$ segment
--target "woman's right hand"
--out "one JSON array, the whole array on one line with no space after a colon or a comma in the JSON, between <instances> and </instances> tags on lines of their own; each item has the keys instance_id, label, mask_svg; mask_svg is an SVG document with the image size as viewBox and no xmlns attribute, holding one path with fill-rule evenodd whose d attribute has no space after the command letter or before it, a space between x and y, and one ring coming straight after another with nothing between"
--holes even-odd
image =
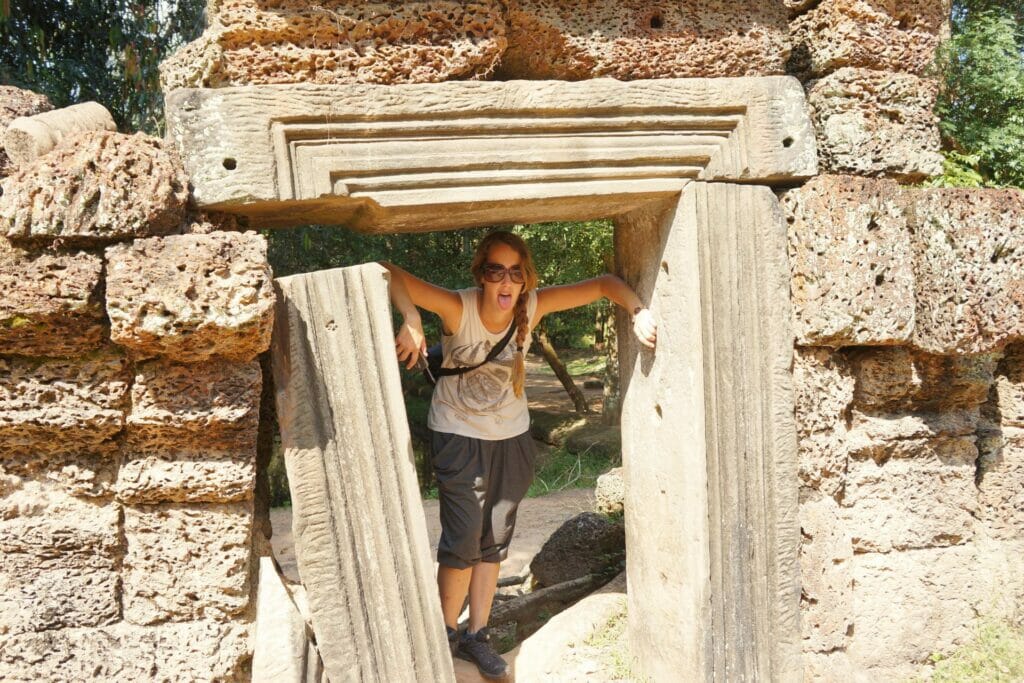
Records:
<instances>
[{"instance_id":1,"label":"woman's right hand","mask_svg":"<svg viewBox=\"0 0 1024 683\"><path fill-rule=\"evenodd\" d=\"M405 364L406 368L411 370L416 364L421 356L426 356L426 342L421 320L417 317L407 316L404 321L396 338L396 352L399 361Z\"/></svg>"}]
</instances>

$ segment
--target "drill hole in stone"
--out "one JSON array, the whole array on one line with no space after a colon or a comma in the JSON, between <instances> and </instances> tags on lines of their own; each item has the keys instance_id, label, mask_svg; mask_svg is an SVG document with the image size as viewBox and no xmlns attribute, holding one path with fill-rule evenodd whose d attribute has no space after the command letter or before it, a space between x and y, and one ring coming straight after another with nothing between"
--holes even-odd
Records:
<instances>
[{"instance_id":1,"label":"drill hole in stone","mask_svg":"<svg viewBox=\"0 0 1024 683\"><path fill-rule=\"evenodd\" d=\"M791 137L787 136L787 137L783 139L782 144L784 148L789 148L793 145L794 141L795 140Z\"/></svg>"},{"instance_id":2,"label":"drill hole in stone","mask_svg":"<svg viewBox=\"0 0 1024 683\"><path fill-rule=\"evenodd\" d=\"M664 273L669 274L669 266L667 262L668 261L662 261L661 264L661 268Z\"/></svg>"},{"instance_id":3,"label":"drill hole in stone","mask_svg":"<svg viewBox=\"0 0 1024 683\"><path fill-rule=\"evenodd\" d=\"M655 404L654 408L657 415L659 419L663 417L662 410L660 404Z\"/></svg>"},{"instance_id":4,"label":"drill hole in stone","mask_svg":"<svg viewBox=\"0 0 1024 683\"><path fill-rule=\"evenodd\" d=\"M227 170L232 171L237 168L237 161L233 158L225 158L223 161L223 167Z\"/></svg>"},{"instance_id":5,"label":"drill hole in stone","mask_svg":"<svg viewBox=\"0 0 1024 683\"><path fill-rule=\"evenodd\" d=\"M651 30L660 30L664 28L664 19L663 15L659 12L655 12L650 15L648 22L649 26Z\"/></svg>"}]
</instances>

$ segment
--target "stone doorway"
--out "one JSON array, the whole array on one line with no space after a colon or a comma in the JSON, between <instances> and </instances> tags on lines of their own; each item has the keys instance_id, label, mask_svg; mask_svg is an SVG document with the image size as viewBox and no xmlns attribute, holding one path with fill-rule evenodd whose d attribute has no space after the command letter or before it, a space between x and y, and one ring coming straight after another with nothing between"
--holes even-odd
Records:
<instances>
[{"instance_id":1,"label":"stone doorway","mask_svg":"<svg viewBox=\"0 0 1024 683\"><path fill-rule=\"evenodd\" d=\"M707 80L470 83L382 88L301 86L175 91L168 99L168 132L180 146L202 207L249 216L253 226L292 225L324 220L374 232L449 229L507 222L614 217L620 272L662 320L657 353L640 352L625 335L620 335L631 648L643 675L652 679L793 680L801 675L798 627L796 448L789 377L792 352L784 222L770 185L795 182L816 172L815 148L801 86L792 78ZM300 499L307 481L318 481L323 490L304 493L329 504L311 515L312 543L325 547L331 570L316 575L303 571L328 675L341 681L353 670L368 678L438 680L447 674L438 609L433 604L421 518L404 517L412 471L400 463L408 437L392 362L386 283L374 265L339 273L302 276L283 283L277 335L279 413L298 440L284 446L320 469L291 486ZM398 453L393 481L399 502L371 493L363 501L388 505L407 525L410 554L389 569L360 561L391 552L364 524L384 509L352 515L344 525L327 513L342 492L344 444ZM411 616L401 629L409 659L398 657L373 634L372 619L397 612ZM361 328L372 336L350 338L367 358L345 355L330 337ZM359 579L394 577L394 587L375 597ZM351 481L380 483L380 472L368 471ZM338 399L363 421L346 419Z\"/></svg>"}]
</instances>

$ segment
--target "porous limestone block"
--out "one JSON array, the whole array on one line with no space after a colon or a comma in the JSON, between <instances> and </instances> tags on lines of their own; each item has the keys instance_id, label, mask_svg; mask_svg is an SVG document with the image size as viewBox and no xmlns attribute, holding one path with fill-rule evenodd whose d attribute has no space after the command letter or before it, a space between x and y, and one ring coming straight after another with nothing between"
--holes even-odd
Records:
<instances>
[{"instance_id":1,"label":"porous limestone block","mask_svg":"<svg viewBox=\"0 0 1024 683\"><path fill-rule=\"evenodd\" d=\"M914 329L914 279L906 219L900 205L898 185L894 181L865 179L848 176L821 176L783 195L783 205L787 214L793 310L797 343L812 346L888 345L906 342Z\"/></svg>"},{"instance_id":2,"label":"porous limestone block","mask_svg":"<svg viewBox=\"0 0 1024 683\"><path fill-rule=\"evenodd\" d=\"M993 407L997 412L995 418L1002 427L1024 428L1024 344L1011 344L1006 347L1000 363L995 385L994 403Z\"/></svg>"},{"instance_id":3,"label":"porous limestone block","mask_svg":"<svg viewBox=\"0 0 1024 683\"><path fill-rule=\"evenodd\" d=\"M67 453L41 453L34 450L17 449L7 452L0 459L0 477L7 475L48 481L75 497L100 498L113 495L121 460L120 445L114 440L86 450Z\"/></svg>"},{"instance_id":4,"label":"porous limestone block","mask_svg":"<svg viewBox=\"0 0 1024 683\"><path fill-rule=\"evenodd\" d=\"M71 628L11 636L0 636L0 679L14 683L34 683L38 681L84 681L88 680L121 681L190 681L207 683L249 680L248 667L251 656L249 641L250 625L243 623L216 623L209 620L151 626L138 626L123 622L99 628Z\"/></svg>"},{"instance_id":5,"label":"porous limestone block","mask_svg":"<svg viewBox=\"0 0 1024 683\"><path fill-rule=\"evenodd\" d=\"M17 357L0 358L0 440L4 447L0 460L9 455L94 452L102 449L124 426L130 376L126 359L120 354L104 350L80 360L40 359Z\"/></svg>"},{"instance_id":6,"label":"porous limestone block","mask_svg":"<svg viewBox=\"0 0 1024 683\"><path fill-rule=\"evenodd\" d=\"M255 488L255 453L231 450L223 451L204 447L198 437L194 446L176 449L163 447L154 448L148 444L136 444L129 438L124 461L117 473L116 492L118 499L126 503L193 502L220 503L252 499Z\"/></svg>"},{"instance_id":7,"label":"porous limestone block","mask_svg":"<svg viewBox=\"0 0 1024 683\"><path fill-rule=\"evenodd\" d=\"M1024 190L925 189L908 192L908 223L912 234L914 272L916 283L916 322L912 343L916 347L929 352L949 355L986 352L1024 338L1024 230Z\"/></svg>"},{"instance_id":8,"label":"porous limestone block","mask_svg":"<svg viewBox=\"0 0 1024 683\"><path fill-rule=\"evenodd\" d=\"M792 48L791 72L820 76L847 66L921 74L931 65L949 11L947 0L822 0L816 7L794 19L790 25Z\"/></svg>"},{"instance_id":9,"label":"porous limestone block","mask_svg":"<svg viewBox=\"0 0 1024 683\"><path fill-rule=\"evenodd\" d=\"M938 91L938 82L908 74L857 68L844 68L808 84L808 96L823 172L869 176L895 177L904 182L917 182L942 172L943 158L940 152L940 139L934 107Z\"/></svg>"},{"instance_id":10,"label":"porous limestone block","mask_svg":"<svg viewBox=\"0 0 1024 683\"><path fill-rule=\"evenodd\" d=\"M0 139L5 135L8 124L15 119L24 116L29 116L51 110L53 107L47 96L12 86L0 85ZM14 166L7 157L6 152L0 149L0 178L7 176L14 170Z\"/></svg>"},{"instance_id":11,"label":"porous limestone block","mask_svg":"<svg viewBox=\"0 0 1024 683\"><path fill-rule=\"evenodd\" d=\"M800 557L801 579L801 621L804 652L828 652L841 649L845 646L848 633L852 630L853 607L851 603L853 590L851 568L853 549L850 533L845 524L838 504L831 496L822 496L816 499L802 501L799 511L802 542Z\"/></svg>"},{"instance_id":12,"label":"porous limestone block","mask_svg":"<svg viewBox=\"0 0 1024 683\"><path fill-rule=\"evenodd\" d=\"M165 93L177 88L298 83L374 83L387 85L487 78L506 47L506 22L503 3L496 0L461 2L450 0L385 1L369 3L358 0L331 0L314 4L297 0L218 0L207 7L209 26L199 39L179 49L160 65L161 85Z\"/></svg>"},{"instance_id":13,"label":"porous limestone block","mask_svg":"<svg viewBox=\"0 0 1024 683\"><path fill-rule=\"evenodd\" d=\"M847 448L845 443L847 414L853 399L855 381L846 358L842 353L823 348L797 347L794 355L793 378L795 402L795 414L798 442L799 476L802 489L819 492L827 496L836 496L842 489L846 470Z\"/></svg>"},{"instance_id":14,"label":"porous limestone block","mask_svg":"<svg viewBox=\"0 0 1024 683\"><path fill-rule=\"evenodd\" d=\"M128 135L106 131L93 131L73 135L65 139L50 153L20 168L3 182L3 194L0 198L0 231L12 240L41 243L59 240L64 244L101 244L142 236L179 233L189 192L187 179L176 154L163 149L159 139L142 134Z\"/></svg>"},{"instance_id":15,"label":"porous limestone block","mask_svg":"<svg viewBox=\"0 0 1024 683\"><path fill-rule=\"evenodd\" d=\"M107 310L111 323L111 340L141 357L160 355L181 362L196 363L216 357L237 361L249 361L269 347L273 316L274 296L271 271L266 257L267 241L255 232L177 235L169 237L144 239L107 248Z\"/></svg>"},{"instance_id":16,"label":"porous limestone block","mask_svg":"<svg viewBox=\"0 0 1024 683\"><path fill-rule=\"evenodd\" d=\"M980 454L977 465L977 482L979 509L979 519L989 534L995 538L1007 540L1024 540L1024 430L1007 426L1000 434L979 437L978 447Z\"/></svg>"},{"instance_id":17,"label":"porous limestone block","mask_svg":"<svg viewBox=\"0 0 1024 683\"><path fill-rule=\"evenodd\" d=\"M975 548L971 544L940 548L929 548L892 553L857 553L852 559L854 630L846 650L855 668L868 680L904 680L917 675L919 667L935 652L947 652L970 637L970 627L976 616L975 607L988 579L977 565Z\"/></svg>"},{"instance_id":18,"label":"porous limestone block","mask_svg":"<svg viewBox=\"0 0 1024 683\"><path fill-rule=\"evenodd\" d=\"M79 133L96 130L117 131L116 125L109 111L102 105L97 102L84 102L52 111L22 117L11 121L2 137L3 147L10 159L17 165L29 163L49 152L66 137Z\"/></svg>"},{"instance_id":19,"label":"porous limestone block","mask_svg":"<svg viewBox=\"0 0 1024 683\"><path fill-rule=\"evenodd\" d=\"M595 509L599 512L605 514L615 514L622 513L624 509L625 483L623 467L616 467L598 477L596 481L595 492Z\"/></svg>"},{"instance_id":20,"label":"porous limestone block","mask_svg":"<svg viewBox=\"0 0 1024 683\"><path fill-rule=\"evenodd\" d=\"M690 77L762 76L784 74L789 51L787 10L782 4L753 1L652 3L642 0L599 0L582 3L568 3L557 0L510 0L509 5L509 44L499 66L499 76L506 80L523 79L582 80L607 76L621 80Z\"/></svg>"},{"instance_id":21,"label":"porous limestone block","mask_svg":"<svg viewBox=\"0 0 1024 683\"><path fill-rule=\"evenodd\" d=\"M249 605L252 569L251 565L252 545L251 539L252 507L250 503L239 503L203 505L170 503L152 506L126 506L124 510L124 532L126 547L122 577L124 588L124 618L131 623L145 625L168 621L186 621L208 619L227 621L238 617Z\"/></svg>"},{"instance_id":22,"label":"porous limestone block","mask_svg":"<svg viewBox=\"0 0 1024 683\"><path fill-rule=\"evenodd\" d=\"M100 288L103 261L101 257L85 252L31 252L17 247L0 236L0 353L33 356L71 357L86 354L100 346L105 336L105 318Z\"/></svg>"},{"instance_id":23,"label":"porous limestone block","mask_svg":"<svg viewBox=\"0 0 1024 683\"><path fill-rule=\"evenodd\" d=\"M988 399L998 361L998 354L991 353L970 355L942 356L913 350L907 347L881 347L852 350L848 355L856 381L854 401L859 410L874 414L894 414L910 412L933 412L940 413L976 409Z\"/></svg>"},{"instance_id":24,"label":"porous limestone block","mask_svg":"<svg viewBox=\"0 0 1024 683\"><path fill-rule=\"evenodd\" d=\"M971 539L978 505L975 476L978 453L972 436L924 440L874 443L872 448L860 450L852 444L842 502L846 527L856 552L880 552L961 544Z\"/></svg>"},{"instance_id":25,"label":"porous limestone block","mask_svg":"<svg viewBox=\"0 0 1024 683\"><path fill-rule=\"evenodd\" d=\"M120 507L108 501L84 500L70 496L52 483L0 474L0 636L56 628L110 624L120 619L119 580L117 571L122 550L119 531Z\"/></svg>"}]
</instances>

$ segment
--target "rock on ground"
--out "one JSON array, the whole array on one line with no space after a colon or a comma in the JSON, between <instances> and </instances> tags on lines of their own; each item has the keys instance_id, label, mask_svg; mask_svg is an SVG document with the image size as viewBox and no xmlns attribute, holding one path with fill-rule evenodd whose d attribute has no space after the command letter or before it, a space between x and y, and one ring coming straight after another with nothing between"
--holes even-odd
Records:
<instances>
[{"instance_id":1,"label":"rock on ground","mask_svg":"<svg viewBox=\"0 0 1024 683\"><path fill-rule=\"evenodd\" d=\"M624 471L622 467L615 467L597 478L595 491L596 511L603 514L615 514L624 512L624 500L625 494Z\"/></svg>"},{"instance_id":2,"label":"rock on ground","mask_svg":"<svg viewBox=\"0 0 1024 683\"><path fill-rule=\"evenodd\" d=\"M579 80L602 77L630 80L661 78L777 75L784 73L789 50L787 12L781 4L755 1L652 3L635 0L599 0L583 3L566 3L559 0L512 0L509 4L509 46L498 69L503 79Z\"/></svg>"},{"instance_id":3,"label":"rock on ground","mask_svg":"<svg viewBox=\"0 0 1024 683\"><path fill-rule=\"evenodd\" d=\"M296 83L340 84L345 83L397 84L483 78L491 74L506 45L504 8L499 0L479 0L469 3L446 0L364 2L357 0L334 0L313 4L298 0L219 0L208 5L209 26L202 36L173 54L161 64L161 85L165 93L177 88Z\"/></svg>"},{"instance_id":4,"label":"rock on ground","mask_svg":"<svg viewBox=\"0 0 1024 683\"><path fill-rule=\"evenodd\" d=\"M256 233L218 233L144 239L108 248L107 310L111 325L111 339L141 357L160 355L176 361L194 363L217 357L238 361L249 361L269 347L275 298L265 239Z\"/></svg>"},{"instance_id":5,"label":"rock on ground","mask_svg":"<svg viewBox=\"0 0 1024 683\"><path fill-rule=\"evenodd\" d=\"M585 512L569 520L554 532L531 562L530 567L534 582L537 586L551 586L609 569L618 565L625 558L625 531L623 525L610 521L601 515L591 512Z\"/></svg>"},{"instance_id":6,"label":"rock on ground","mask_svg":"<svg viewBox=\"0 0 1024 683\"><path fill-rule=\"evenodd\" d=\"M63 244L98 245L140 236L167 234L180 231L189 192L187 179L176 154L163 149L161 141L145 134L128 135L105 131L93 131L69 136L50 153L22 167L3 181L3 194L0 198L0 231L13 241L48 243L59 239Z\"/></svg>"}]
</instances>

